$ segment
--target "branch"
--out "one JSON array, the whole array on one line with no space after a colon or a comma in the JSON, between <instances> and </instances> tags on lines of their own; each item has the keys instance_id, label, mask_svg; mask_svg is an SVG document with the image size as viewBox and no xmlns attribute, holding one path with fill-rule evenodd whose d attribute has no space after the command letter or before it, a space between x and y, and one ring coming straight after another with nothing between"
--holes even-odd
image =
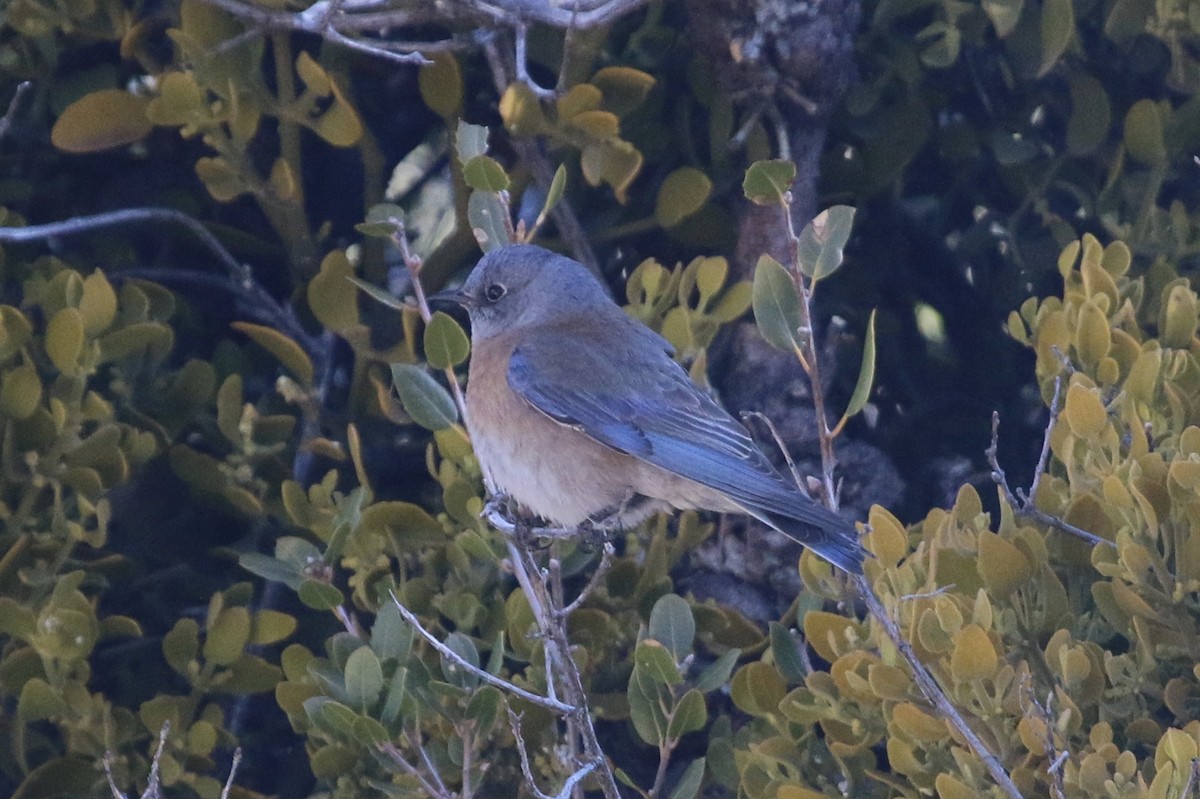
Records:
<instances>
[{"instance_id":1,"label":"branch","mask_svg":"<svg viewBox=\"0 0 1200 799\"><path fill-rule=\"evenodd\" d=\"M6 136L15 120L19 107L25 96L32 87L32 82L27 80L18 84L7 109L0 121L0 141Z\"/></svg>"},{"instance_id":2,"label":"branch","mask_svg":"<svg viewBox=\"0 0 1200 799\"><path fill-rule=\"evenodd\" d=\"M615 549L611 543L606 541L603 546L601 560L589 581L572 602L566 606L558 609L554 612L561 617L567 617L581 606L599 585L603 578L612 567L612 558L615 553Z\"/></svg>"},{"instance_id":3,"label":"branch","mask_svg":"<svg viewBox=\"0 0 1200 799\"><path fill-rule=\"evenodd\" d=\"M515 738L520 759L522 772L530 789L537 799L565 799L570 796L576 785L590 774L597 766L597 761L593 760L587 763L568 777L559 793L553 796L543 793L537 786L530 765L526 746L520 728L520 717L510 708L506 707L512 732Z\"/></svg>"},{"instance_id":4,"label":"branch","mask_svg":"<svg viewBox=\"0 0 1200 799\"><path fill-rule=\"evenodd\" d=\"M919 659L911 645L903 636L883 605L873 592L871 584L865 575L853 575L853 580L871 615L879 622L885 633L909 665L914 680L924 695L965 740L970 748L984 764L995 783L1012 799L1022 799L1021 793L996 755L990 751L953 704L929 671Z\"/></svg>"},{"instance_id":5,"label":"branch","mask_svg":"<svg viewBox=\"0 0 1200 799\"><path fill-rule=\"evenodd\" d=\"M390 595L404 620L441 655L449 660L457 667L461 668L489 684L531 703L554 711L561 714L568 714L576 712L576 707L538 695L493 675L468 662L439 640L423 627L417 617L403 605L393 591Z\"/></svg>"},{"instance_id":6,"label":"branch","mask_svg":"<svg viewBox=\"0 0 1200 799\"><path fill-rule=\"evenodd\" d=\"M453 795L445 789L444 784L440 789L428 780L417 767L408 761L398 747L390 742L385 742L378 745L380 751L385 754L406 773L415 779L427 795L436 799L453 799Z\"/></svg>"},{"instance_id":7,"label":"branch","mask_svg":"<svg viewBox=\"0 0 1200 799\"><path fill-rule=\"evenodd\" d=\"M992 470L992 478L1004 495L1006 501L1018 517L1033 520L1077 537L1093 545L1104 545L1115 547L1115 543L1062 520L1037 508L1035 502L1041 475L1046 472L1052 433L1057 422L1062 396L1062 376L1055 379L1055 389L1050 408L1049 420L1044 435L1039 459L1035 467L1033 480L1028 494L1019 488L1015 494L1010 487L1005 473L998 463L998 441L999 413L993 411L991 444L984 453Z\"/></svg>"}]
</instances>

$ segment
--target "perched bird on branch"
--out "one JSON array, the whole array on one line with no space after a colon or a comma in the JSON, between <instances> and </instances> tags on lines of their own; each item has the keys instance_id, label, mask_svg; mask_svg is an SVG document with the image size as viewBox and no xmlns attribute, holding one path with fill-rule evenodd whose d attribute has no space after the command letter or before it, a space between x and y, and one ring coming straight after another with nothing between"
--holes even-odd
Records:
<instances>
[{"instance_id":1,"label":"perched bird on branch","mask_svg":"<svg viewBox=\"0 0 1200 799\"><path fill-rule=\"evenodd\" d=\"M478 459L492 483L534 514L566 527L604 520L632 526L658 510L695 508L749 514L851 574L861 572L864 554L852 524L813 500L772 466L745 428L696 385L671 357L672 347L665 339L625 314L594 276L578 262L533 245L514 245L486 253L459 290L434 296L462 304L470 315L473 343L467 390L468 427Z\"/></svg>"}]
</instances>

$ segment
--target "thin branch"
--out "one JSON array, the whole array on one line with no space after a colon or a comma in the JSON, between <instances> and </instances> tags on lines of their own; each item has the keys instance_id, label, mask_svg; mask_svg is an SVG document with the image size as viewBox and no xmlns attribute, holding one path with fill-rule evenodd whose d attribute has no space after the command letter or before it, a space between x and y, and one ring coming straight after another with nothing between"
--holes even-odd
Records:
<instances>
[{"instance_id":1,"label":"thin branch","mask_svg":"<svg viewBox=\"0 0 1200 799\"><path fill-rule=\"evenodd\" d=\"M520 726L520 716L510 708L506 708L508 715L511 729L515 738L520 759L522 772L528 786L537 799L566 799L580 782L596 769L597 760L591 760L568 777L559 793L553 796L544 793L538 787L530 766L526 744L523 739Z\"/></svg>"},{"instance_id":2,"label":"thin branch","mask_svg":"<svg viewBox=\"0 0 1200 799\"><path fill-rule=\"evenodd\" d=\"M807 492L806 483L791 455L789 448L771 419L760 411L746 411L741 414L743 420L754 419L759 420L765 424L786 462L795 483L800 490Z\"/></svg>"},{"instance_id":3,"label":"thin branch","mask_svg":"<svg viewBox=\"0 0 1200 799\"><path fill-rule=\"evenodd\" d=\"M1062 376L1055 379L1055 389L1050 408L1050 417L1044 434L1041 452L1035 470L1035 475L1028 494L1020 489L1015 492L1010 488L1005 472L998 463L998 442L999 412L993 412L991 444L985 452L988 463L992 470L991 476L1002 492L1006 501L1018 517L1032 520L1077 537L1093 545L1106 545L1115 548L1115 543L1069 523L1036 507L1035 502L1041 475L1046 471L1051 438L1059 413L1062 395Z\"/></svg>"},{"instance_id":4,"label":"thin branch","mask_svg":"<svg viewBox=\"0 0 1200 799\"><path fill-rule=\"evenodd\" d=\"M235 779L236 774L241 762L243 754L241 747L237 747L234 752L229 775L222 791L220 795L220 799L228 799L231 790Z\"/></svg>"},{"instance_id":5,"label":"thin branch","mask_svg":"<svg viewBox=\"0 0 1200 799\"><path fill-rule=\"evenodd\" d=\"M883 605L873 592L870 582L865 575L853 575L853 580L870 613L877 621L909 666L914 680L924 695L934 706L945 720L950 722L984 764L995 783L1012 799L1022 799L1022 795L997 756L990 751L953 704L929 671L919 659L911 645L903 636Z\"/></svg>"},{"instance_id":6,"label":"thin branch","mask_svg":"<svg viewBox=\"0 0 1200 799\"><path fill-rule=\"evenodd\" d=\"M465 660L424 628L417 617L403 605L393 591L391 596L403 619L428 643L440 654L458 667L489 684L529 702L563 714L575 713L576 707L541 696L495 676Z\"/></svg>"},{"instance_id":7,"label":"thin branch","mask_svg":"<svg viewBox=\"0 0 1200 799\"><path fill-rule=\"evenodd\" d=\"M570 604L555 611L560 617L567 617L581 606L600 584L604 577L612 567L612 559L615 553L615 549L611 543L606 541L603 546L601 560L589 581L576 597Z\"/></svg>"},{"instance_id":8,"label":"thin branch","mask_svg":"<svg viewBox=\"0 0 1200 799\"><path fill-rule=\"evenodd\" d=\"M418 783L427 795L436 799L452 799L452 795L443 788L439 791L437 787L431 783L419 769L405 758L403 753L392 742L385 742L378 745L379 750L386 755L402 770L418 781Z\"/></svg>"},{"instance_id":9,"label":"thin branch","mask_svg":"<svg viewBox=\"0 0 1200 799\"><path fill-rule=\"evenodd\" d=\"M19 108L25 96L32 87L32 82L27 80L18 84L5 113L0 119L0 140L2 140L8 133L15 120Z\"/></svg>"},{"instance_id":10,"label":"thin branch","mask_svg":"<svg viewBox=\"0 0 1200 799\"><path fill-rule=\"evenodd\" d=\"M452 795L443 781L440 772L430 756L426 747L418 738L415 732L410 729L405 734L410 746L417 751L424 766L431 776L440 793L446 795Z\"/></svg>"},{"instance_id":11,"label":"thin branch","mask_svg":"<svg viewBox=\"0 0 1200 799\"><path fill-rule=\"evenodd\" d=\"M556 94L555 90L545 88L533 81L528 72L527 51L527 40L528 26L522 22L515 26L515 68L517 80L523 83L533 91L536 96L544 100L551 100L555 98Z\"/></svg>"}]
</instances>

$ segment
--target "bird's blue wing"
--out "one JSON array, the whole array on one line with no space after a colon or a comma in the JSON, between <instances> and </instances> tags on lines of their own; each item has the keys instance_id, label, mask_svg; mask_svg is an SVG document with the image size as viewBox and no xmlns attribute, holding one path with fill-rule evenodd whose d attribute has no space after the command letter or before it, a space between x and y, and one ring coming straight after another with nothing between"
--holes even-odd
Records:
<instances>
[{"instance_id":1,"label":"bird's blue wing","mask_svg":"<svg viewBox=\"0 0 1200 799\"><path fill-rule=\"evenodd\" d=\"M824 528L847 531L849 523L803 495L774 469L743 427L693 384L686 372L669 358L663 348L641 335L657 336L639 325L622 320L601 330L585 323L565 332L543 329L542 334L527 336L513 353L508 372L509 386L537 409L561 423L579 429L597 441L716 490L759 518L781 517Z\"/></svg>"}]
</instances>

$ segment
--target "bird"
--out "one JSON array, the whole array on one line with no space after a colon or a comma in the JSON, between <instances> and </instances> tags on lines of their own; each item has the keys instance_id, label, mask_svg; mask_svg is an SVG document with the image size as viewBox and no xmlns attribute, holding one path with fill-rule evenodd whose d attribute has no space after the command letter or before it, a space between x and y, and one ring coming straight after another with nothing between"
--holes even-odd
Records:
<instances>
[{"instance_id":1,"label":"bird","mask_svg":"<svg viewBox=\"0 0 1200 799\"><path fill-rule=\"evenodd\" d=\"M777 471L743 425L734 419L673 360L674 349L666 339L626 314L592 272L573 259L528 243L495 248L484 255L458 289L440 292L430 298L460 304L468 313L472 343L466 390L466 424L481 469L495 487L534 515L565 529L599 521L629 529L658 511L693 509L748 514L850 574L861 574L865 554L852 523L815 501Z\"/></svg>"}]
</instances>

